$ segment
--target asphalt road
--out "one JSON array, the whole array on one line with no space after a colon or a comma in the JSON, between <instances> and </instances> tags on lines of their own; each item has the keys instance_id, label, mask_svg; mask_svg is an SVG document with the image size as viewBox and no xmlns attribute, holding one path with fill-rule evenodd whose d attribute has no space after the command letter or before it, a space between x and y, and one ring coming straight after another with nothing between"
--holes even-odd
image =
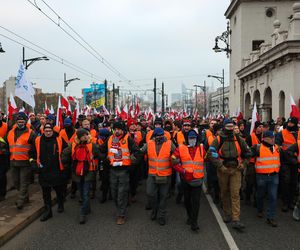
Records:
<instances>
[{"instance_id":1,"label":"asphalt road","mask_svg":"<svg viewBox=\"0 0 300 250\"><path fill-rule=\"evenodd\" d=\"M65 213L59 215L56 211L56 207L54 207L54 217L48 221L43 223L37 220L8 242L2 249L10 249L14 250L21 249L98 249L153 249L157 250L178 249L230 249L227 242L205 195L201 196L201 205L199 219L200 232L197 234L191 231L189 227L185 224L186 216L183 205L176 205L173 196L168 202L168 220L167 225L161 226L150 220L150 212L144 209L145 199L144 187L140 187L137 202L129 207L128 219L125 225L121 226L115 225L115 208L113 202L109 201L104 204L99 204L98 199L92 200L92 212L88 218L88 222L84 225L78 225L79 204L77 200L68 199L65 206ZM265 219L256 218L256 210L252 207L242 205L242 220L248 228L242 233L238 233L227 226L236 244L239 249L300 249L300 223L293 221L291 217L291 213L286 214L278 211L278 220L279 226L276 228L272 228L265 223Z\"/></svg>"}]
</instances>

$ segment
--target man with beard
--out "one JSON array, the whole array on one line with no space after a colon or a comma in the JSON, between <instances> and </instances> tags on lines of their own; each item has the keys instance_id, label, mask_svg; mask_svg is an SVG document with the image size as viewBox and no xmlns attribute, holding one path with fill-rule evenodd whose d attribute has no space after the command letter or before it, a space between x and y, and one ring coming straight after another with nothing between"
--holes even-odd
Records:
<instances>
[{"instance_id":1,"label":"man with beard","mask_svg":"<svg viewBox=\"0 0 300 250\"><path fill-rule=\"evenodd\" d=\"M234 229L241 230L245 228L244 224L240 222L240 195L239 195L241 184L241 171L247 166L251 152L250 148L247 145L239 136L234 135L233 131L234 127L234 123L229 119L225 119L223 123L224 129L213 141L207 155L208 158L217 169L219 183L224 215L223 220L225 223L229 223L232 219L232 226ZM219 158L214 158L212 152L214 151L218 152Z\"/></svg>"},{"instance_id":2,"label":"man with beard","mask_svg":"<svg viewBox=\"0 0 300 250\"><path fill-rule=\"evenodd\" d=\"M285 151L292 145L296 143L298 139L300 139L298 128L298 119L295 117L290 117L287 122L286 128L276 135L275 143L279 146L281 146L282 150L283 150L280 155L281 159L280 180L281 192L283 203L282 212L286 212L290 209L294 209L293 203L296 193L297 189L298 175L298 168L297 164L291 164L288 155Z\"/></svg>"}]
</instances>

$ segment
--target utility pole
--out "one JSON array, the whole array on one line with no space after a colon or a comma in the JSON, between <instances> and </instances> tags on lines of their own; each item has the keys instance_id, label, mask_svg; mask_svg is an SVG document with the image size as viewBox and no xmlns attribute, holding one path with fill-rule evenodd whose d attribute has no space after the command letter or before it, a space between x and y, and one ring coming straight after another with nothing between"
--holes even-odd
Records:
<instances>
[{"instance_id":1,"label":"utility pole","mask_svg":"<svg viewBox=\"0 0 300 250\"><path fill-rule=\"evenodd\" d=\"M112 102L113 106L113 112L115 112L115 85L113 82L113 104Z\"/></svg>"},{"instance_id":2,"label":"utility pole","mask_svg":"<svg viewBox=\"0 0 300 250\"><path fill-rule=\"evenodd\" d=\"M206 117L207 111L207 94L206 81L204 81L204 87L203 85L204 89L203 87L204 97L204 114Z\"/></svg>"},{"instance_id":3,"label":"utility pole","mask_svg":"<svg viewBox=\"0 0 300 250\"><path fill-rule=\"evenodd\" d=\"M222 105L224 105L222 107L224 116L225 114L225 89L224 84L225 86L224 72L224 68L222 71L222 89L223 95L222 93L223 96L222 101L223 101Z\"/></svg>"},{"instance_id":4,"label":"utility pole","mask_svg":"<svg viewBox=\"0 0 300 250\"><path fill-rule=\"evenodd\" d=\"M157 108L157 107L156 104L157 106L156 101L156 90L157 92L156 85L156 78L154 78L154 90L153 88L154 96L154 114L156 114Z\"/></svg>"},{"instance_id":5,"label":"utility pole","mask_svg":"<svg viewBox=\"0 0 300 250\"><path fill-rule=\"evenodd\" d=\"M107 100L108 102L107 97L107 81L105 78L104 82L105 88L105 106L107 109Z\"/></svg>"},{"instance_id":6,"label":"utility pole","mask_svg":"<svg viewBox=\"0 0 300 250\"><path fill-rule=\"evenodd\" d=\"M197 108L198 110L197 103L198 103L197 96L197 87L199 86L195 85L194 85L196 89L195 94L195 107L196 111L198 111Z\"/></svg>"},{"instance_id":7,"label":"utility pole","mask_svg":"<svg viewBox=\"0 0 300 250\"><path fill-rule=\"evenodd\" d=\"M164 84L162 81L162 115L164 115L165 111L165 106L164 91Z\"/></svg>"}]
</instances>

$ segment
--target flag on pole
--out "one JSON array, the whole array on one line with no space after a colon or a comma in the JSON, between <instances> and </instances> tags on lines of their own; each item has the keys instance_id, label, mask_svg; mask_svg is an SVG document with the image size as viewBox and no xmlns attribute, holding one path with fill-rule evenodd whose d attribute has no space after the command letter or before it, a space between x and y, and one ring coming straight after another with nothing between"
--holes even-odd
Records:
<instances>
[{"instance_id":1,"label":"flag on pole","mask_svg":"<svg viewBox=\"0 0 300 250\"><path fill-rule=\"evenodd\" d=\"M49 111L51 113L49 114L54 114L54 112L55 114L54 109L52 104Z\"/></svg>"},{"instance_id":2,"label":"flag on pole","mask_svg":"<svg viewBox=\"0 0 300 250\"><path fill-rule=\"evenodd\" d=\"M69 105L70 107L68 99L63 96L62 95L61 101L61 105L65 107L68 112L69 109Z\"/></svg>"},{"instance_id":3,"label":"flag on pole","mask_svg":"<svg viewBox=\"0 0 300 250\"><path fill-rule=\"evenodd\" d=\"M45 100L45 112L44 110L45 115L48 115L50 112L47 105L47 102Z\"/></svg>"},{"instance_id":4,"label":"flag on pole","mask_svg":"<svg viewBox=\"0 0 300 250\"><path fill-rule=\"evenodd\" d=\"M79 108L80 110L79 106L79 102L76 102L76 108L74 110L72 118L72 122L75 127L76 122L78 119L78 117L80 112Z\"/></svg>"},{"instance_id":5,"label":"flag on pole","mask_svg":"<svg viewBox=\"0 0 300 250\"><path fill-rule=\"evenodd\" d=\"M291 94L290 95L291 110L290 117L297 117L299 121L300 119L300 113L293 98Z\"/></svg>"},{"instance_id":6,"label":"flag on pole","mask_svg":"<svg viewBox=\"0 0 300 250\"><path fill-rule=\"evenodd\" d=\"M252 117L250 130L250 134L252 133L255 127L255 122L260 120L259 117L257 110L256 102L255 101L254 106L252 113Z\"/></svg>"},{"instance_id":7,"label":"flag on pole","mask_svg":"<svg viewBox=\"0 0 300 250\"><path fill-rule=\"evenodd\" d=\"M15 85L15 95L28 104L33 108L35 107L35 101L34 96L35 92L31 83L27 80L26 76L26 72L25 67L21 61L21 63L18 72Z\"/></svg>"},{"instance_id":8,"label":"flag on pole","mask_svg":"<svg viewBox=\"0 0 300 250\"><path fill-rule=\"evenodd\" d=\"M10 98L8 102L8 111L7 109L8 116L10 120L12 119L12 115L17 112L18 112L17 106L16 104L13 96L11 92L10 94Z\"/></svg>"},{"instance_id":9,"label":"flag on pole","mask_svg":"<svg viewBox=\"0 0 300 250\"><path fill-rule=\"evenodd\" d=\"M61 103L61 98L59 95L58 102L57 110L56 121L56 126L58 126L59 128L60 124L60 116L62 116Z\"/></svg>"},{"instance_id":10,"label":"flag on pole","mask_svg":"<svg viewBox=\"0 0 300 250\"><path fill-rule=\"evenodd\" d=\"M128 117L128 107L126 103L122 110L120 116L122 120L126 120Z\"/></svg>"},{"instance_id":11,"label":"flag on pole","mask_svg":"<svg viewBox=\"0 0 300 250\"><path fill-rule=\"evenodd\" d=\"M117 105L115 110L115 114L118 118L120 116L121 112L119 105Z\"/></svg>"}]
</instances>

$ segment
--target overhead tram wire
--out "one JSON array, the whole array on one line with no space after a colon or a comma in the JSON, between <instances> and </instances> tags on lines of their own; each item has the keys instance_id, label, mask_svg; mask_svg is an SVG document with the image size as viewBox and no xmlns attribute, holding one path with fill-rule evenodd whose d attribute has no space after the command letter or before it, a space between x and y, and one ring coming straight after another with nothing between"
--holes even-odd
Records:
<instances>
[{"instance_id":1,"label":"overhead tram wire","mask_svg":"<svg viewBox=\"0 0 300 250\"><path fill-rule=\"evenodd\" d=\"M45 12L37 5L36 1L32 2L31 0L26 0L31 4L43 14L52 22L56 25L64 32L69 36L82 47L90 54L94 57L111 71L115 74L121 79L128 82L131 86L136 88L140 88L140 87L133 84L123 75L114 67L98 52L87 42L86 41L81 35L77 32L51 7L43 0L41 1L57 16L58 20L58 23L54 20ZM75 33L90 49L85 46L69 32L60 25L60 21L67 25L67 27ZM89 49L93 50L97 55L90 51L91 50Z\"/></svg>"},{"instance_id":2,"label":"overhead tram wire","mask_svg":"<svg viewBox=\"0 0 300 250\"><path fill-rule=\"evenodd\" d=\"M72 66L68 61L63 59L64 58L59 58L62 60L57 60L57 59L44 53L33 48L23 43L16 40L5 35L0 33L0 37L1 36L9 40L22 46L35 52L44 56L46 56L50 59L61 64L65 65L65 66L70 68L77 72L78 72L86 76L91 77L96 80L99 81L103 81L103 79L100 79L102 80L93 77L97 75L90 73L85 73L89 71L83 71L79 68L76 66Z\"/></svg>"},{"instance_id":3,"label":"overhead tram wire","mask_svg":"<svg viewBox=\"0 0 300 250\"><path fill-rule=\"evenodd\" d=\"M48 50L44 48L39 45L36 44L12 31L0 25L0 29L1 28L13 35L19 38L36 47L40 49L53 56L58 58L58 59L68 63L69 64L89 74L91 75L89 76L93 76L93 75L98 78L103 78L104 80L104 77L100 76L98 76L92 73L77 65L76 65L69 61L59 56Z\"/></svg>"}]
</instances>

